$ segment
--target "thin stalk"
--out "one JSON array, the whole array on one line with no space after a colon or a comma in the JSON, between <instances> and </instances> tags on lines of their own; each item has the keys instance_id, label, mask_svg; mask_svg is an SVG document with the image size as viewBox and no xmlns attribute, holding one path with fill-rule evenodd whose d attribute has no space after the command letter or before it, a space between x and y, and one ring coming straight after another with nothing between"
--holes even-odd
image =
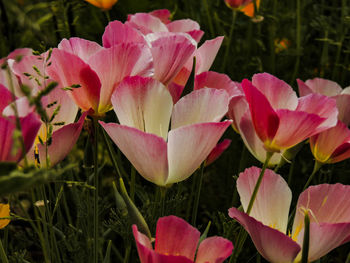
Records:
<instances>
[{"instance_id":1,"label":"thin stalk","mask_svg":"<svg viewBox=\"0 0 350 263\"><path fill-rule=\"evenodd\" d=\"M310 219L308 213L308 211L305 212L304 225L305 225L304 232L303 244L302 251L302 256L301 263L308 263L309 246L310 234Z\"/></svg>"},{"instance_id":2,"label":"thin stalk","mask_svg":"<svg viewBox=\"0 0 350 263\"><path fill-rule=\"evenodd\" d=\"M233 10L232 13L232 22L230 30L227 44L225 52L224 59L222 66L221 71L224 72L227 62L227 60L229 56L229 50L231 46L231 43L233 35L235 25L236 21L237 13L238 12L237 10ZM232 57L231 55L230 57Z\"/></svg>"},{"instance_id":3,"label":"thin stalk","mask_svg":"<svg viewBox=\"0 0 350 263\"><path fill-rule=\"evenodd\" d=\"M167 188L163 187L160 187L160 200L161 216L165 216L165 203Z\"/></svg>"},{"instance_id":4,"label":"thin stalk","mask_svg":"<svg viewBox=\"0 0 350 263\"><path fill-rule=\"evenodd\" d=\"M296 42L297 56L293 73L291 80L291 83L295 81L297 75L299 70L300 61L301 53L301 4L300 0L296 0L297 5L296 10Z\"/></svg>"},{"instance_id":5,"label":"thin stalk","mask_svg":"<svg viewBox=\"0 0 350 263\"><path fill-rule=\"evenodd\" d=\"M135 183L136 179L136 171L134 167L135 166L131 166L131 174L130 191L130 197L133 202L134 202L135 195L136 181Z\"/></svg>"},{"instance_id":6,"label":"thin stalk","mask_svg":"<svg viewBox=\"0 0 350 263\"><path fill-rule=\"evenodd\" d=\"M98 212L98 192L99 188L98 171L98 121L97 117L93 117L94 131L94 184L95 188L94 195L94 263L98 263L98 245L99 247L98 238L98 227L99 223Z\"/></svg>"},{"instance_id":7,"label":"thin stalk","mask_svg":"<svg viewBox=\"0 0 350 263\"><path fill-rule=\"evenodd\" d=\"M196 221L198 210L200 195L202 185L204 169L205 165L204 162L201 164L199 176L198 179L198 181L195 198L194 200L194 204L192 212L192 225L194 226L196 225Z\"/></svg>"},{"instance_id":8,"label":"thin stalk","mask_svg":"<svg viewBox=\"0 0 350 263\"><path fill-rule=\"evenodd\" d=\"M322 166L323 164L319 162L316 159L315 162L313 170L308 180L304 186L302 191L305 191L306 189L309 185L317 172Z\"/></svg>"},{"instance_id":9,"label":"thin stalk","mask_svg":"<svg viewBox=\"0 0 350 263\"><path fill-rule=\"evenodd\" d=\"M203 0L204 6L206 11L207 17L209 28L210 36L213 37L215 33L214 27L213 25L212 18L210 14L210 10L209 7L208 2L207 0Z\"/></svg>"},{"instance_id":10,"label":"thin stalk","mask_svg":"<svg viewBox=\"0 0 350 263\"><path fill-rule=\"evenodd\" d=\"M123 263L128 263L130 258L131 247L130 240L129 243L125 251Z\"/></svg>"},{"instance_id":11,"label":"thin stalk","mask_svg":"<svg viewBox=\"0 0 350 263\"><path fill-rule=\"evenodd\" d=\"M0 254L1 262L4 263L8 263L8 261L3 245L1 239L0 240Z\"/></svg>"},{"instance_id":12,"label":"thin stalk","mask_svg":"<svg viewBox=\"0 0 350 263\"><path fill-rule=\"evenodd\" d=\"M270 43L270 70L271 74L274 74L275 72L275 46L276 28L276 21L277 5L277 1L275 0L273 0L273 13L272 20L270 24L269 45Z\"/></svg>"},{"instance_id":13,"label":"thin stalk","mask_svg":"<svg viewBox=\"0 0 350 263\"><path fill-rule=\"evenodd\" d=\"M111 20L110 14L109 10L105 10L107 11L104 11L107 21L110 22Z\"/></svg>"},{"instance_id":14,"label":"thin stalk","mask_svg":"<svg viewBox=\"0 0 350 263\"><path fill-rule=\"evenodd\" d=\"M348 255L345 263L350 263L350 251Z\"/></svg>"},{"instance_id":15,"label":"thin stalk","mask_svg":"<svg viewBox=\"0 0 350 263\"><path fill-rule=\"evenodd\" d=\"M102 129L103 136L105 144L106 144L109 155L110 158L115 169L116 170L119 177L120 178L122 177L121 174L117 160L115 158L115 153L104 129Z\"/></svg>"},{"instance_id":16,"label":"thin stalk","mask_svg":"<svg viewBox=\"0 0 350 263\"><path fill-rule=\"evenodd\" d=\"M259 189L264 175L266 169L272 156L273 156L273 152L267 152L266 155L266 159L261 170L260 174L255 186L251 197L248 205L246 213L249 215L252 209Z\"/></svg>"},{"instance_id":17,"label":"thin stalk","mask_svg":"<svg viewBox=\"0 0 350 263\"><path fill-rule=\"evenodd\" d=\"M194 197L194 191L196 186L197 180L196 175L192 177L192 181L191 190L189 194L188 203L187 201L186 217L185 216L186 220L186 221L190 221L189 220L191 209L192 204Z\"/></svg>"},{"instance_id":18,"label":"thin stalk","mask_svg":"<svg viewBox=\"0 0 350 263\"><path fill-rule=\"evenodd\" d=\"M288 185L290 186L292 181L294 168L295 164L295 161L293 161L290 166L289 168L288 179Z\"/></svg>"}]
</instances>

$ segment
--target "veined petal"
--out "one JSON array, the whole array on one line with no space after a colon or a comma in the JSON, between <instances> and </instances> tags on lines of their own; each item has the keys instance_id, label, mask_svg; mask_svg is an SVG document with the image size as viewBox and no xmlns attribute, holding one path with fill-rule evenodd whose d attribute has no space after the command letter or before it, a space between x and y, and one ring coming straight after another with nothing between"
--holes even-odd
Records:
<instances>
[{"instance_id":1,"label":"veined petal","mask_svg":"<svg viewBox=\"0 0 350 263\"><path fill-rule=\"evenodd\" d=\"M319 78L313 78L315 79L310 79L305 82L305 86L306 84L314 93L318 93L327 96L334 96L339 94L342 92L342 88L335 82L330 80Z\"/></svg>"},{"instance_id":2,"label":"veined petal","mask_svg":"<svg viewBox=\"0 0 350 263\"><path fill-rule=\"evenodd\" d=\"M99 112L103 113L109 111L112 105L110 101L113 92L117 86L126 76L135 75L149 75L152 67L152 58L148 48L144 44L122 43L107 49L104 49L91 56L88 62L91 67L98 75L102 84L101 89Z\"/></svg>"},{"instance_id":3,"label":"veined petal","mask_svg":"<svg viewBox=\"0 0 350 263\"><path fill-rule=\"evenodd\" d=\"M310 94L303 97L299 98L298 107L297 105L296 111L303 111L311 114L315 114L321 117L321 118L325 118L324 122L316 129L315 133L317 133L334 126L337 124L338 110L337 111L336 101L332 98L327 97L319 94Z\"/></svg>"},{"instance_id":4,"label":"veined petal","mask_svg":"<svg viewBox=\"0 0 350 263\"><path fill-rule=\"evenodd\" d=\"M124 43L141 43L146 44L146 42L142 34L138 31L132 27L126 24L124 24L119 21L115 20L116 21L109 22L109 23L106 27L104 33L102 37L103 46L106 48L109 48L117 44Z\"/></svg>"},{"instance_id":5,"label":"veined petal","mask_svg":"<svg viewBox=\"0 0 350 263\"><path fill-rule=\"evenodd\" d=\"M275 109L286 109L293 110L297 107L298 103L298 99L296 94L290 86L285 82L268 73L260 73L254 75L252 79L252 83L267 99L271 105Z\"/></svg>"},{"instance_id":6,"label":"veined petal","mask_svg":"<svg viewBox=\"0 0 350 263\"><path fill-rule=\"evenodd\" d=\"M155 134L161 137L165 140L167 139L169 124L173 106L172 98L169 92L163 84L152 78L146 78L138 76L126 77L120 84L113 94L112 101L113 106L119 120L120 124L136 128L142 131Z\"/></svg>"},{"instance_id":7,"label":"veined petal","mask_svg":"<svg viewBox=\"0 0 350 263\"><path fill-rule=\"evenodd\" d=\"M153 134L146 133L134 128L116 124L117 123L105 123L99 120L99 122L114 142L133 165L138 172L147 180L164 187L167 184L168 172L167 145L164 139Z\"/></svg>"},{"instance_id":8,"label":"veined petal","mask_svg":"<svg viewBox=\"0 0 350 263\"><path fill-rule=\"evenodd\" d=\"M241 133L240 128L239 128L242 117L246 114L250 115L249 116L250 121L252 125L252 129L254 130L254 127L251 118L249 108L249 106L245 98L244 93L243 95L239 95L232 98L231 99L229 105L229 109L227 114L229 118L229 119L233 120L233 124L232 125L234 129L237 133Z\"/></svg>"},{"instance_id":9,"label":"veined petal","mask_svg":"<svg viewBox=\"0 0 350 263\"><path fill-rule=\"evenodd\" d=\"M82 59L86 64L88 60L92 55L103 49L100 45L95 42L76 37L74 37L69 39L64 39L59 43L58 48L58 49L63 50L70 53L75 55Z\"/></svg>"},{"instance_id":10,"label":"veined petal","mask_svg":"<svg viewBox=\"0 0 350 263\"><path fill-rule=\"evenodd\" d=\"M13 99L12 97L13 97L11 93L6 87L1 84L0 85L0 95L1 93L0 100L0 117L2 112L10 103L11 103Z\"/></svg>"},{"instance_id":11,"label":"veined petal","mask_svg":"<svg viewBox=\"0 0 350 263\"><path fill-rule=\"evenodd\" d=\"M288 263L292 262L297 255L301 249L301 247L289 237L283 233L277 230L264 225L260 222L251 217L235 208L231 208L229 211L229 216L235 219L244 227L251 237L254 244L256 248L263 257L269 261L273 263Z\"/></svg>"},{"instance_id":12,"label":"veined petal","mask_svg":"<svg viewBox=\"0 0 350 263\"><path fill-rule=\"evenodd\" d=\"M197 22L190 19L182 19L180 20L176 20L172 22L167 24L167 27L170 32L181 32L190 34L197 43L199 42L204 33L204 32L200 30L200 27L198 23Z\"/></svg>"},{"instance_id":13,"label":"veined petal","mask_svg":"<svg viewBox=\"0 0 350 263\"><path fill-rule=\"evenodd\" d=\"M165 183L170 184L182 181L189 177L201 164L205 160L220 138L226 129L231 124L231 120L219 123L203 123L184 126L170 131L168 137L168 151L169 173L168 181Z\"/></svg>"},{"instance_id":14,"label":"veined petal","mask_svg":"<svg viewBox=\"0 0 350 263\"><path fill-rule=\"evenodd\" d=\"M155 251L160 254L173 255L183 256L193 261L196 251L197 246L200 236L200 232L184 220L178 217L174 216L161 217L163 218L158 219L156 230L155 245Z\"/></svg>"},{"instance_id":15,"label":"veined petal","mask_svg":"<svg viewBox=\"0 0 350 263\"><path fill-rule=\"evenodd\" d=\"M173 263L193 263L193 261L183 256L176 256L170 255L160 254L156 252L152 249L152 246L148 238L143 234L139 232L136 225L132 226L133 231L133 235L134 235L138 252L141 263L156 263L160 262Z\"/></svg>"},{"instance_id":16,"label":"veined petal","mask_svg":"<svg viewBox=\"0 0 350 263\"><path fill-rule=\"evenodd\" d=\"M171 34L168 36L161 37L154 41L153 40L151 50L152 54L154 63L154 78L160 81L165 85L169 84L172 80L179 72L188 59L190 58L195 50L195 45L186 37L182 35Z\"/></svg>"},{"instance_id":17,"label":"veined petal","mask_svg":"<svg viewBox=\"0 0 350 263\"><path fill-rule=\"evenodd\" d=\"M320 117L315 114L310 114L305 112L299 111L292 111L283 109L281 110L276 110L280 121L279 126L274 139L271 143L271 146L281 149L286 149L291 147L297 144L318 132L317 129L322 123L325 119Z\"/></svg>"},{"instance_id":18,"label":"veined petal","mask_svg":"<svg viewBox=\"0 0 350 263\"><path fill-rule=\"evenodd\" d=\"M73 98L79 107L81 107L84 111L88 111L91 107L96 113L98 108L100 96L101 83L96 73L81 59L75 55L55 48L52 52L51 59L52 64L48 67L47 71L52 78L60 83L63 87L67 87L75 84L79 84L82 86L79 88L75 88L71 93Z\"/></svg>"},{"instance_id":19,"label":"veined petal","mask_svg":"<svg viewBox=\"0 0 350 263\"><path fill-rule=\"evenodd\" d=\"M288 215L292 197L292 192L283 178L269 169L266 169L250 215L252 217L266 225L278 230L283 233L287 231ZM255 167L247 168L243 173L240 173L237 183L237 189L240 196L242 205L245 211L246 211L253 192L260 173L262 169Z\"/></svg>"},{"instance_id":20,"label":"veined petal","mask_svg":"<svg viewBox=\"0 0 350 263\"><path fill-rule=\"evenodd\" d=\"M207 71L195 76L195 83L194 88L195 90L204 88L205 87L210 88L223 89L229 94L230 98L241 95L241 96L245 96L242 89L240 83L232 81L226 74L222 74L212 71Z\"/></svg>"},{"instance_id":21,"label":"veined petal","mask_svg":"<svg viewBox=\"0 0 350 263\"><path fill-rule=\"evenodd\" d=\"M341 147L342 144L350 143L350 131L345 124L340 121L338 121L337 125L318 134L311 137L310 140L310 144L311 150L314 156L318 161L323 163L332 162L334 157L338 157L334 153L337 148ZM350 154L349 148L349 154Z\"/></svg>"},{"instance_id":22,"label":"veined petal","mask_svg":"<svg viewBox=\"0 0 350 263\"><path fill-rule=\"evenodd\" d=\"M229 97L227 91L207 88L205 89L196 90L185 96L180 99L174 106L171 122L171 128L172 130L182 126L198 123L211 122L219 122L222 118L228 111Z\"/></svg>"},{"instance_id":23,"label":"veined petal","mask_svg":"<svg viewBox=\"0 0 350 263\"><path fill-rule=\"evenodd\" d=\"M267 152L262 141L260 140L255 131L254 126L251 119L250 113L248 110L243 116L240 121L239 124L239 132L245 144L245 145L253 156L262 163L264 163L266 159L266 152ZM281 154L277 152L275 152L269 162L270 165L272 166L276 165L280 162L281 158Z\"/></svg>"},{"instance_id":24,"label":"veined petal","mask_svg":"<svg viewBox=\"0 0 350 263\"><path fill-rule=\"evenodd\" d=\"M127 24L135 28L145 35L150 33L157 32L168 32L166 25L162 23L162 22L159 18L149 14L145 13L136 13L136 14L128 16L128 21L124 24Z\"/></svg>"},{"instance_id":25,"label":"veined petal","mask_svg":"<svg viewBox=\"0 0 350 263\"><path fill-rule=\"evenodd\" d=\"M350 94L342 93L342 94L335 96L332 98L336 99L336 103L338 111L338 119L340 120L344 123L349 126L350 124Z\"/></svg>"},{"instance_id":26,"label":"veined petal","mask_svg":"<svg viewBox=\"0 0 350 263\"><path fill-rule=\"evenodd\" d=\"M206 262L215 263L221 263L232 254L233 248L232 242L224 238L220 237L211 237L202 241L199 246L196 258L196 263L208 263Z\"/></svg>"},{"instance_id":27,"label":"veined petal","mask_svg":"<svg viewBox=\"0 0 350 263\"><path fill-rule=\"evenodd\" d=\"M245 79L242 82L242 87L246 97L247 102L248 102L255 130L258 136L263 142L272 140L276 133L279 128L280 122L279 117L270 104L266 97L254 86L252 84L249 80Z\"/></svg>"}]
</instances>

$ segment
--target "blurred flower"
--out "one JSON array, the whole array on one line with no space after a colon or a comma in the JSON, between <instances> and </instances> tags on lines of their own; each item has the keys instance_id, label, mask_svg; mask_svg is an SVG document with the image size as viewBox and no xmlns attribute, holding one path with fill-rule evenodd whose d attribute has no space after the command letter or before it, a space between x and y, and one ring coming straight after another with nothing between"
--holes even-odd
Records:
<instances>
[{"instance_id":1,"label":"blurred flower","mask_svg":"<svg viewBox=\"0 0 350 263\"><path fill-rule=\"evenodd\" d=\"M283 39L275 39L274 43L275 45L275 53L278 53L287 49L291 45L290 41L286 38L281 38Z\"/></svg>"},{"instance_id":2,"label":"blurred flower","mask_svg":"<svg viewBox=\"0 0 350 263\"><path fill-rule=\"evenodd\" d=\"M241 12L245 14L247 16L252 18L255 16L254 9L254 4L252 0L225 0L226 5L230 8ZM260 6L260 0L256 0L256 3L258 10Z\"/></svg>"},{"instance_id":3,"label":"blurred flower","mask_svg":"<svg viewBox=\"0 0 350 263\"><path fill-rule=\"evenodd\" d=\"M106 10L111 9L113 5L117 3L118 0L84 0L87 2L101 9Z\"/></svg>"},{"instance_id":4,"label":"blurred flower","mask_svg":"<svg viewBox=\"0 0 350 263\"><path fill-rule=\"evenodd\" d=\"M210 262L221 263L232 254L233 246L229 240L217 236L206 238L198 245L200 237L200 232L181 218L174 216L166 216L158 219L156 229L155 246L154 250L150 239L139 231L136 225L132 226L134 236L139 256L141 263L173 262L190 263L194 262L199 263Z\"/></svg>"},{"instance_id":5,"label":"blurred flower","mask_svg":"<svg viewBox=\"0 0 350 263\"><path fill-rule=\"evenodd\" d=\"M144 178L160 186L168 186L174 183L187 179L200 165L207 157L231 122L227 121L219 122L226 113L228 108L229 98L227 92L213 89L203 89L195 91L182 98L173 106L173 101L170 93L164 85L157 80L135 76L125 78L113 94L112 103L120 124L99 122L124 154ZM171 117L171 131L168 130Z\"/></svg>"},{"instance_id":6,"label":"blurred flower","mask_svg":"<svg viewBox=\"0 0 350 263\"><path fill-rule=\"evenodd\" d=\"M233 208L229 209L229 215L240 223L247 231L260 254L270 262L276 263L283 262L300 262L301 256L301 247L303 246L304 226L304 212L308 211L310 215L310 233L308 262L314 261L325 255L333 249L345 243L350 241L350 210L346 208L350 207L350 186L339 184L332 185L324 184L310 187L300 195L297 205L295 218L291 232L287 232L288 218L288 213L292 197L291 191L283 178L271 170L267 169L250 215ZM241 199L242 207L246 210L255 185L259 176L260 168L253 167L245 170L239 177L237 181L237 188Z\"/></svg>"},{"instance_id":7,"label":"blurred flower","mask_svg":"<svg viewBox=\"0 0 350 263\"><path fill-rule=\"evenodd\" d=\"M0 203L0 218L9 217L10 217L10 208L9 204L4 204ZM1 219L0 222L0 229L4 228L5 227L10 223L10 219Z\"/></svg>"},{"instance_id":8,"label":"blurred flower","mask_svg":"<svg viewBox=\"0 0 350 263\"><path fill-rule=\"evenodd\" d=\"M272 152L281 153L313 135L325 130L336 125L338 112L334 100L318 94L312 94L298 99L292 88L285 82L267 73L262 73L253 75L252 82L246 79L242 81L242 89L245 95L237 96L231 100L229 114L234 121L236 127L250 152L259 160L264 162L266 156L266 152ZM280 157L275 154L269 164L275 164L279 163Z\"/></svg>"}]
</instances>

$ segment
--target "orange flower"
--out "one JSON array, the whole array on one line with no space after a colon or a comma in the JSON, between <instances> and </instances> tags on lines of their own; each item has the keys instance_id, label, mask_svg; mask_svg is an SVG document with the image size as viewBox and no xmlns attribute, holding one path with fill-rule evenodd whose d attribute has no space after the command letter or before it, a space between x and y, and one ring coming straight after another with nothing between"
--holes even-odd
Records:
<instances>
[{"instance_id":1,"label":"orange flower","mask_svg":"<svg viewBox=\"0 0 350 263\"><path fill-rule=\"evenodd\" d=\"M0 202L0 216L1 218L5 217L9 217L10 215L10 208L9 204L1 204ZM10 220L8 219L0 219L0 229L1 229L7 226L10 222Z\"/></svg>"},{"instance_id":2,"label":"orange flower","mask_svg":"<svg viewBox=\"0 0 350 263\"><path fill-rule=\"evenodd\" d=\"M86 0L84 1L88 2L93 5L104 10L107 10L111 8L118 0Z\"/></svg>"},{"instance_id":3,"label":"orange flower","mask_svg":"<svg viewBox=\"0 0 350 263\"><path fill-rule=\"evenodd\" d=\"M278 53L284 50L288 49L288 48L291 44L291 43L288 39L284 38L280 39L275 39L274 44L275 42L275 52Z\"/></svg>"},{"instance_id":4,"label":"orange flower","mask_svg":"<svg viewBox=\"0 0 350 263\"><path fill-rule=\"evenodd\" d=\"M242 12L247 16L249 17L253 17L255 16L254 11L254 4L255 3L251 2L249 3L240 10ZM256 0L256 3L258 10L260 5L260 0Z\"/></svg>"},{"instance_id":5,"label":"orange flower","mask_svg":"<svg viewBox=\"0 0 350 263\"><path fill-rule=\"evenodd\" d=\"M252 0L225 0L226 5L231 8L239 11L243 12L246 16L253 17L255 16L254 11L254 4ZM256 0L257 9L260 5L260 0Z\"/></svg>"}]
</instances>

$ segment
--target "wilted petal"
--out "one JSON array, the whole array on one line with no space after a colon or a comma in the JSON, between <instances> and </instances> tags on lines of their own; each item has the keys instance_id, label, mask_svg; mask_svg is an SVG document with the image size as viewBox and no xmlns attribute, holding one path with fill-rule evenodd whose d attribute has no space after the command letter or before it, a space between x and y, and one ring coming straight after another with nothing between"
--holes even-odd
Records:
<instances>
[{"instance_id":1,"label":"wilted petal","mask_svg":"<svg viewBox=\"0 0 350 263\"><path fill-rule=\"evenodd\" d=\"M148 133L152 133L164 138L166 141L168 132L169 124L173 106L172 98L169 92L163 84L151 78L145 78L138 76L133 77L128 77L123 80L112 96L112 103L120 124L139 129Z\"/></svg>"},{"instance_id":2,"label":"wilted petal","mask_svg":"<svg viewBox=\"0 0 350 263\"><path fill-rule=\"evenodd\" d=\"M272 140L276 133L279 128L279 121L280 123L279 117L272 107L266 97L254 86L252 84L249 80L245 79L242 82L242 87L246 97L247 102L248 102L252 118L256 133L263 142Z\"/></svg>"},{"instance_id":3,"label":"wilted petal","mask_svg":"<svg viewBox=\"0 0 350 263\"><path fill-rule=\"evenodd\" d=\"M166 184L170 184L182 181L189 177L201 164L205 160L220 138L226 129L231 124L231 120L219 123L203 123L184 126L170 131L168 137L168 150L169 172L169 176Z\"/></svg>"},{"instance_id":4,"label":"wilted petal","mask_svg":"<svg viewBox=\"0 0 350 263\"><path fill-rule=\"evenodd\" d=\"M79 107L81 107L84 111L88 111L91 107L96 113L98 108L99 103L101 83L96 73L85 62L75 55L58 49L53 49L51 59L52 64L48 67L47 71L52 78L57 81L64 87L66 87L77 84L82 86L79 88L75 88L71 93L73 98Z\"/></svg>"},{"instance_id":5,"label":"wilted petal","mask_svg":"<svg viewBox=\"0 0 350 263\"><path fill-rule=\"evenodd\" d=\"M95 42L76 37L75 37L68 39L64 39L59 43L58 48L58 49L63 50L70 53L75 55L82 59L83 61L87 63L88 59L97 52L103 49L100 45Z\"/></svg>"},{"instance_id":6,"label":"wilted petal","mask_svg":"<svg viewBox=\"0 0 350 263\"><path fill-rule=\"evenodd\" d=\"M315 158L320 162L325 163L329 162L333 162L333 158L339 157L334 153L336 149L340 147L344 144L350 144L350 131L345 124L340 121L338 121L337 125L318 134L311 137L310 140L310 144L311 150ZM348 145L347 155L350 156L350 145ZM346 152L338 152L342 155Z\"/></svg>"},{"instance_id":7,"label":"wilted petal","mask_svg":"<svg viewBox=\"0 0 350 263\"><path fill-rule=\"evenodd\" d=\"M286 109L293 110L297 107L298 103L298 99L296 94L290 86L285 82L270 74L266 73L261 73L259 74L255 74L252 79L252 83L267 99L271 105L275 109Z\"/></svg>"},{"instance_id":8,"label":"wilted petal","mask_svg":"<svg viewBox=\"0 0 350 263\"><path fill-rule=\"evenodd\" d=\"M99 109L101 113L109 111L111 108L111 97L113 92L121 80L122 81L126 76L135 75L149 75L152 68L152 58L148 48L144 44L122 43L107 49L104 49L91 56L88 62L91 67L99 76L101 83L101 89Z\"/></svg>"},{"instance_id":9,"label":"wilted petal","mask_svg":"<svg viewBox=\"0 0 350 263\"><path fill-rule=\"evenodd\" d=\"M161 37L156 40L152 42L151 50L154 62L154 78L160 81L165 85L169 84L181 69L186 62L191 56L195 50L195 45L186 37L182 35L172 34L168 36Z\"/></svg>"},{"instance_id":10,"label":"wilted petal","mask_svg":"<svg viewBox=\"0 0 350 263\"><path fill-rule=\"evenodd\" d=\"M233 248L233 247L232 243L228 240L221 237L211 237L202 241L199 246L196 258L196 263L221 263L232 254Z\"/></svg>"},{"instance_id":11,"label":"wilted petal","mask_svg":"<svg viewBox=\"0 0 350 263\"><path fill-rule=\"evenodd\" d=\"M101 121L99 122L114 142L133 165L138 172L147 180L164 187L167 184L168 170L167 149L167 145L164 139L153 134L146 133L134 128L116 124L114 123L105 123Z\"/></svg>"},{"instance_id":12,"label":"wilted petal","mask_svg":"<svg viewBox=\"0 0 350 263\"><path fill-rule=\"evenodd\" d=\"M109 22L109 23L106 27L104 33L102 37L103 46L106 48L109 48L117 44L124 43L141 43L146 44L146 42L144 38L141 33L132 27L126 24L121 23L121 22L116 20L116 21Z\"/></svg>"},{"instance_id":13,"label":"wilted petal","mask_svg":"<svg viewBox=\"0 0 350 263\"><path fill-rule=\"evenodd\" d=\"M156 230L155 245L155 251L160 254L184 256L190 260L194 261L194 257L196 252L197 245L200 237L200 232L184 220L178 217L173 216L161 217L163 218L158 219Z\"/></svg>"},{"instance_id":14,"label":"wilted petal","mask_svg":"<svg viewBox=\"0 0 350 263\"><path fill-rule=\"evenodd\" d=\"M247 231L251 237L254 244L256 248L263 257L269 261L275 263L288 263L292 262L297 255L301 249L301 247L289 237L283 233L277 230L270 227L264 225L260 222L251 217L235 208L231 208L229 211L229 216L237 220Z\"/></svg>"},{"instance_id":15,"label":"wilted petal","mask_svg":"<svg viewBox=\"0 0 350 263\"><path fill-rule=\"evenodd\" d=\"M337 122L338 110L337 111L336 101L332 98L327 97L319 94L311 94L300 98L296 111L303 111L311 114L315 114L326 120L322 124L318 126L315 132L316 133L320 132L331 127L335 126Z\"/></svg>"},{"instance_id":16,"label":"wilted petal","mask_svg":"<svg viewBox=\"0 0 350 263\"><path fill-rule=\"evenodd\" d=\"M175 105L173 111L171 123L171 129L175 129L182 126L198 123L209 122L219 122L222 118L228 111L229 97L227 92L223 90L211 89L207 88L194 91L187 95L181 98Z\"/></svg>"}]
</instances>

